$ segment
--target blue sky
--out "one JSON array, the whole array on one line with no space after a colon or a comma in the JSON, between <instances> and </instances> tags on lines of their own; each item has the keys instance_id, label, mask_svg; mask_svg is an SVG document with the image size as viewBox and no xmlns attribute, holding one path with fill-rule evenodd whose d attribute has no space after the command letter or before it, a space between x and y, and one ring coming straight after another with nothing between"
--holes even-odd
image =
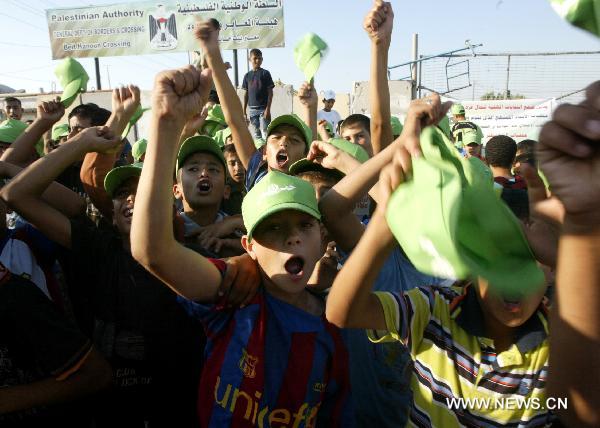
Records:
<instances>
[{"instance_id":1,"label":"blue sky","mask_svg":"<svg viewBox=\"0 0 600 428\"><path fill-rule=\"evenodd\" d=\"M411 33L419 33L420 54L433 54L463 47L467 38L473 43L484 43L479 52L579 51L600 50L599 40L567 24L554 13L547 0L427 0L411 1L392 1L395 15L393 39L389 57L390 66L411 59ZM308 31L316 32L329 44L330 50L317 75L316 85L320 89L333 89L338 92L350 92L353 81L368 80L369 42L362 28L362 21L372 2L365 0L284 0L286 48L264 49L264 67L270 70L273 78L299 87L303 76L293 63L293 44ZM44 9L58 7L81 7L91 3L83 0L33 0L25 2L18 0L0 0L0 44L4 59L0 66L0 83L30 92L36 92L41 88L48 92L56 80L52 72L57 62L52 62ZM134 57L106 57L100 59L103 87L113 86L134 82L146 90L151 88L154 75L161 70L187 64L188 58L186 52ZM89 89L96 85L92 58L79 59L90 75ZM246 70L245 51L240 51L240 80ZM119 1L97 0L94 4L111 4ZM225 60L231 60L231 52L225 52ZM391 77L401 78L405 73L398 72Z\"/></svg>"}]
</instances>

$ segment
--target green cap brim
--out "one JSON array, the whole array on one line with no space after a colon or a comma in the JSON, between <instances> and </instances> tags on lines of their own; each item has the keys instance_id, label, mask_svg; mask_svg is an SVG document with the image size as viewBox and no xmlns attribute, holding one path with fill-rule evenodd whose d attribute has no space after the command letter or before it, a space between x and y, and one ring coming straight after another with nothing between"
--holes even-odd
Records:
<instances>
[{"instance_id":1,"label":"green cap brim","mask_svg":"<svg viewBox=\"0 0 600 428\"><path fill-rule=\"evenodd\" d=\"M320 220L321 216L319 212L303 204L295 202L285 202L280 204L272 206L261 214L255 221L254 225L248 230L248 241L252 241L253 233L263 220L264 220L268 217L278 212L286 210L294 210L298 211L303 212L314 217L318 220Z\"/></svg>"},{"instance_id":2,"label":"green cap brim","mask_svg":"<svg viewBox=\"0 0 600 428\"><path fill-rule=\"evenodd\" d=\"M294 115L286 114L276 118L271 122L267 128L267 137L279 125L285 124L293 126L299 130L303 136L305 140L307 148L312 142L312 131L304 123L301 119Z\"/></svg>"},{"instance_id":3,"label":"green cap brim","mask_svg":"<svg viewBox=\"0 0 600 428\"><path fill-rule=\"evenodd\" d=\"M226 170L226 162L222 151L216 142L211 138L203 135L187 138L182 144L177 157L176 170L177 171L182 167L186 159L191 155L198 152L207 152L213 154L221 163Z\"/></svg>"},{"instance_id":4,"label":"green cap brim","mask_svg":"<svg viewBox=\"0 0 600 428\"><path fill-rule=\"evenodd\" d=\"M135 164L127 165L123 166L112 169L106 176L104 182L104 186L107 193L113 199L114 193L123 182L132 177L138 177L141 175L142 167L143 163L133 163Z\"/></svg>"},{"instance_id":5,"label":"green cap brim","mask_svg":"<svg viewBox=\"0 0 600 428\"><path fill-rule=\"evenodd\" d=\"M67 84L62 93L60 99L65 108L68 108L75 100L77 96L82 90L82 79L76 79Z\"/></svg>"},{"instance_id":6,"label":"green cap brim","mask_svg":"<svg viewBox=\"0 0 600 428\"><path fill-rule=\"evenodd\" d=\"M344 174L340 171L336 169L330 169L326 168L319 164L311 161L305 158L304 158L297 161L290 166L289 171L289 175L297 175L305 172L312 171L321 172L327 174L332 175L338 179L344 178Z\"/></svg>"}]
</instances>

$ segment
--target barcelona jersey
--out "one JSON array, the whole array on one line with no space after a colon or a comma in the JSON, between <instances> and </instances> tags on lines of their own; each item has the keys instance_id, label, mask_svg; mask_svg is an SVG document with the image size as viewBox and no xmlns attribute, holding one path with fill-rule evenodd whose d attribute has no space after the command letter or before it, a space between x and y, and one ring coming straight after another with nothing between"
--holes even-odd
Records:
<instances>
[{"instance_id":1,"label":"barcelona jersey","mask_svg":"<svg viewBox=\"0 0 600 428\"><path fill-rule=\"evenodd\" d=\"M182 303L191 315L203 323L207 337L204 367L199 387L198 414L201 427L277 427L352 426L354 417L350 393L347 353L341 338L340 331L323 317L314 316L271 295L261 288L250 304L243 308L226 310L215 305L205 305L181 298ZM219 261L212 261L223 273L225 266Z\"/></svg>"}]
</instances>

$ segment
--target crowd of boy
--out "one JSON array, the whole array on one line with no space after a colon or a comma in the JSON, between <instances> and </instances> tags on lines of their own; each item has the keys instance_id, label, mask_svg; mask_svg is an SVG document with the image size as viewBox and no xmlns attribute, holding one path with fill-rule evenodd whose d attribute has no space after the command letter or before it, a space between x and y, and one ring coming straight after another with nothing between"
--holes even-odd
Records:
<instances>
[{"instance_id":1,"label":"crowd of boy","mask_svg":"<svg viewBox=\"0 0 600 428\"><path fill-rule=\"evenodd\" d=\"M539 142L495 136L483 148L481 128L466 119L464 106L441 102L437 94L412 102L403 125L391 116L386 62L395 18L390 3L376 1L363 22L371 45L370 117L355 113L342 120L334 108L335 92L323 91L321 112L315 84L305 82L298 92L301 112L270 118L274 84L258 49L250 51L251 70L244 78L245 99L240 103L218 46L219 26L215 20L198 22L194 31L203 55L203 70L191 66L162 72L155 77L148 134L127 150L121 135L140 106L140 89L133 85L113 90L111 112L89 103L75 107L61 124L66 109L60 99L39 104L36 119L28 126L20 122L23 112L18 98L5 98L7 120L0 125L0 175L7 180L0 191L0 212L13 220L0 228L0 426L131 427L270 427L359 426L479 427L596 426L600 425L600 178L600 81L588 87L584 103L560 106L542 130ZM398 236L416 227L390 211L399 190L417 178L434 144L450 165L464 165L471 184L481 182L508 207L503 218L520 225L518 234L545 274L528 291L476 273L459 280L442 268L424 272L415 267L414 251L400 245ZM500 256L513 257L502 242L490 242ZM514 263L515 271L529 263L525 258ZM447 124L451 108L454 126Z\"/></svg>"}]
</instances>

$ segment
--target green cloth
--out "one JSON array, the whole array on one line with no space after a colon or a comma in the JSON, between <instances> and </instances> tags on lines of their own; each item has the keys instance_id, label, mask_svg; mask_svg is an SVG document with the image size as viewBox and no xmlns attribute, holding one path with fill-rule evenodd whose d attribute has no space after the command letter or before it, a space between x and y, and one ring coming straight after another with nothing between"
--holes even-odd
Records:
<instances>
[{"instance_id":1,"label":"green cloth","mask_svg":"<svg viewBox=\"0 0 600 428\"><path fill-rule=\"evenodd\" d=\"M61 101L65 108L69 107L73 102L78 94L86 90L89 77L82 65L79 62L72 58L66 58L58 64L55 70L55 74L63 88L63 92L61 96Z\"/></svg>"},{"instance_id":2,"label":"green cloth","mask_svg":"<svg viewBox=\"0 0 600 428\"><path fill-rule=\"evenodd\" d=\"M207 117L200 131L201 133L210 137L214 139L218 131L223 129L227 126L222 109L220 104L216 104L208 110Z\"/></svg>"},{"instance_id":3,"label":"green cloth","mask_svg":"<svg viewBox=\"0 0 600 428\"><path fill-rule=\"evenodd\" d=\"M301 38L294 48L294 57L296 65L300 68L308 82L312 80L316 73L320 65L321 60L326 54L328 47L325 41L322 40L319 36L314 33L308 33Z\"/></svg>"},{"instance_id":4,"label":"green cloth","mask_svg":"<svg viewBox=\"0 0 600 428\"><path fill-rule=\"evenodd\" d=\"M308 214L320 220L320 214L313 186L306 181L277 171L271 171L247 193L242 204L242 214L248 237L248 241L252 240L253 233L258 225L269 216L284 210L297 210Z\"/></svg>"},{"instance_id":5,"label":"green cloth","mask_svg":"<svg viewBox=\"0 0 600 428\"><path fill-rule=\"evenodd\" d=\"M57 142L60 138L68 136L69 132L69 125L65 123L61 124L58 124L58 123L53 126L51 135L51 139Z\"/></svg>"},{"instance_id":6,"label":"green cloth","mask_svg":"<svg viewBox=\"0 0 600 428\"><path fill-rule=\"evenodd\" d=\"M260 150L266 143L266 141L265 140L261 138L258 138L254 140L254 144L257 150Z\"/></svg>"},{"instance_id":7,"label":"green cloth","mask_svg":"<svg viewBox=\"0 0 600 428\"><path fill-rule=\"evenodd\" d=\"M595 35L600 37L600 0L551 0L552 7L561 17L570 23Z\"/></svg>"},{"instance_id":8,"label":"green cloth","mask_svg":"<svg viewBox=\"0 0 600 428\"><path fill-rule=\"evenodd\" d=\"M150 108L143 108L139 105L138 107L129 121L121 136L122 139L126 138L129 133L131 128L142 116L146 111L150 110Z\"/></svg>"},{"instance_id":9,"label":"green cloth","mask_svg":"<svg viewBox=\"0 0 600 428\"><path fill-rule=\"evenodd\" d=\"M204 135L196 136L188 138L183 142L177 155L176 170L177 172L182 166L186 159L191 155L198 152L207 152L213 154L222 164L226 171L227 168L225 159L222 150L214 139Z\"/></svg>"},{"instance_id":10,"label":"green cloth","mask_svg":"<svg viewBox=\"0 0 600 428\"><path fill-rule=\"evenodd\" d=\"M132 156L135 162L141 162L141 157L145 154L147 147L147 140L142 138L142 139L136 141L132 146L132 151L131 149Z\"/></svg>"},{"instance_id":11,"label":"green cloth","mask_svg":"<svg viewBox=\"0 0 600 428\"><path fill-rule=\"evenodd\" d=\"M0 123L0 142L10 144L14 142L25 130L28 126L27 124L18 120L10 118Z\"/></svg>"},{"instance_id":12,"label":"green cloth","mask_svg":"<svg viewBox=\"0 0 600 428\"><path fill-rule=\"evenodd\" d=\"M391 116L390 123L391 123L392 131L392 135L395 136L399 136L403 130L403 126L399 118L395 116Z\"/></svg>"},{"instance_id":13,"label":"green cloth","mask_svg":"<svg viewBox=\"0 0 600 428\"><path fill-rule=\"evenodd\" d=\"M489 281L491 287L504 296L520 296L537 288L545 282L543 274L537 265L517 220L506 204L496 197L488 172L477 161L462 158L442 131L434 127L427 127L421 134L422 157L413 159L413 173L411 178L396 189L389 201L386 216L391 230L407 255L417 268L425 273L440 277L462 279L469 277L482 277Z\"/></svg>"},{"instance_id":14,"label":"green cloth","mask_svg":"<svg viewBox=\"0 0 600 428\"><path fill-rule=\"evenodd\" d=\"M113 197L115 192L123 182L132 177L140 177L143 165L143 162L138 162L132 164L114 168L106 175L104 182L104 186L107 193L111 198Z\"/></svg>"}]
</instances>

